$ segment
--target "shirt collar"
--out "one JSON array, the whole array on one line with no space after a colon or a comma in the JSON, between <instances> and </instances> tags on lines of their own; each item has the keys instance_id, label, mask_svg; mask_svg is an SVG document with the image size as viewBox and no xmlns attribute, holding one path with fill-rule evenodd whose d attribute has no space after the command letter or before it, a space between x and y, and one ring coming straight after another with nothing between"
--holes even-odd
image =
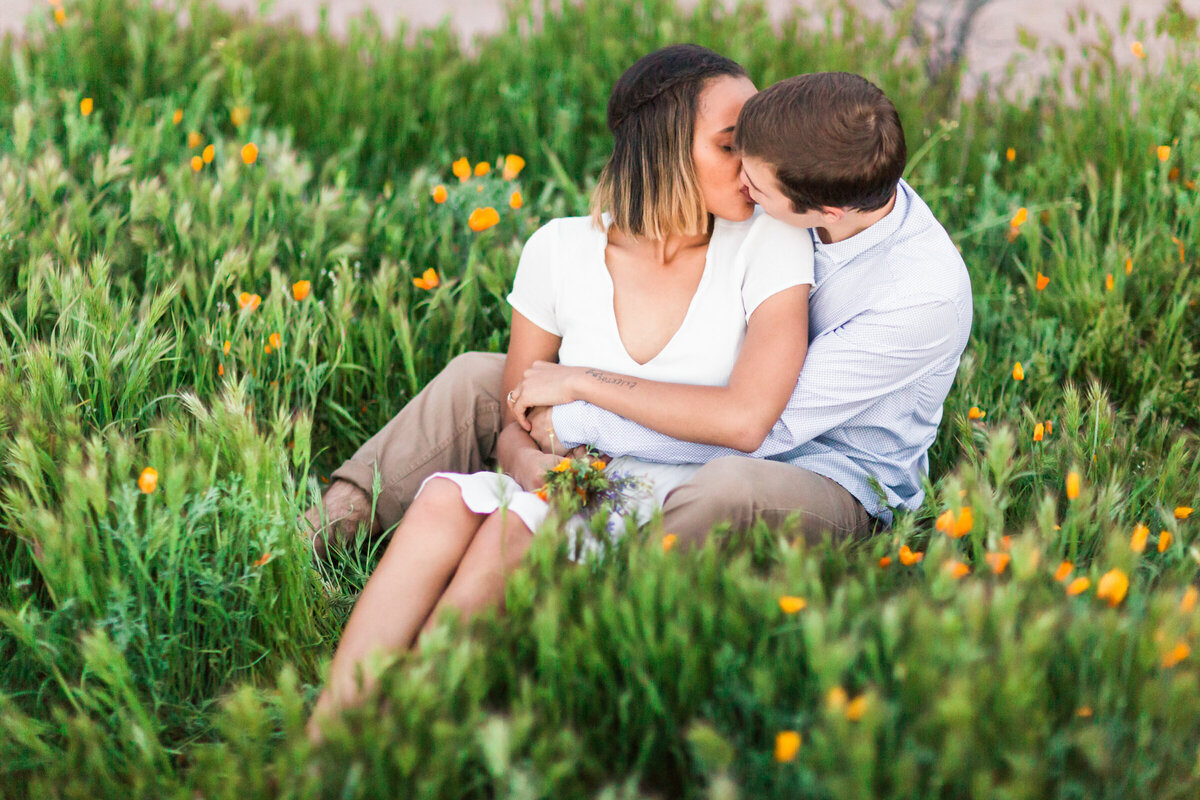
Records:
<instances>
[{"instance_id":1,"label":"shirt collar","mask_svg":"<svg viewBox=\"0 0 1200 800\"><path fill-rule=\"evenodd\" d=\"M816 253L839 265L853 260L894 234L899 229L905 218L910 204L909 194L912 190L904 180L900 180L896 192L896 201L891 211L881 219L866 229L849 238L836 243L826 244L821 241L816 228L809 229Z\"/></svg>"}]
</instances>

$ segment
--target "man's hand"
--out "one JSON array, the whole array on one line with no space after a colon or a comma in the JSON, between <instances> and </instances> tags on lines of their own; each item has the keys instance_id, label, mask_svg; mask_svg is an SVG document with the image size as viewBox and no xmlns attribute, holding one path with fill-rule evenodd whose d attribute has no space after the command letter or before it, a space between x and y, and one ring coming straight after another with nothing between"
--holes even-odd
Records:
<instances>
[{"instance_id":1,"label":"man's hand","mask_svg":"<svg viewBox=\"0 0 1200 800\"><path fill-rule=\"evenodd\" d=\"M553 426L551 406L539 406L530 410L528 416L529 434L544 453L561 453L562 447L555 434Z\"/></svg>"},{"instance_id":2,"label":"man's hand","mask_svg":"<svg viewBox=\"0 0 1200 800\"><path fill-rule=\"evenodd\" d=\"M545 473L552 468L561 460L560 456L544 453L537 449L531 441L529 436L516 423L511 423L501 432L497 447L497 459L502 470L516 481L527 491L534 491L544 485Z\"/></svg>"}]
</instances>

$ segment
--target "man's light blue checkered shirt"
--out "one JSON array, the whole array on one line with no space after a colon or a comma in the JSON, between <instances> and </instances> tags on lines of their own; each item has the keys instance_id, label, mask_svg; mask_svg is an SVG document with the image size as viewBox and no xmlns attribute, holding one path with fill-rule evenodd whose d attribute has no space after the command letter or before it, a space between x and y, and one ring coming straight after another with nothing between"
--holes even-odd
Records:
<instances>
[{"instance_id":1,"label":"man's light blue checkered shirt","mask_svg":"<svg viewBox=\"0 0 1200 800\"><path fill-rule=\"evenodd\" d=\"M928 473L928 449L934 441L947 395L969 336L972 319L972 293L966 267L952 240L908 183L901 180L894 209L867 230L839 243L822 244L814 231L815 281L810 296L810 344L801 375L782 417L753 456L787 462L835 480L857 498L871 515L890 525L893 507L916 509L923 502L922 476ZM611 455L628 455L669 463L699 463L742 452L727 448L678 441L592 405L578 402L555 407L552 414L556 435L564 444L588 443ZM885 498L871 486L877 478Z\"/></svg>"}]
</instances>

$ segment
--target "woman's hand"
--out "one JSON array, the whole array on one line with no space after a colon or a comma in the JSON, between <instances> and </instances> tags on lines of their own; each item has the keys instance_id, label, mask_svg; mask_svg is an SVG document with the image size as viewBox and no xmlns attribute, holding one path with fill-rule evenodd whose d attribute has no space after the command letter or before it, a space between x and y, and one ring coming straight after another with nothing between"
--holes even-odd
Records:
<instances>
[{"instance_id":1,"label":"woman's hand","mask_svg":"<svg viewBox=\"0 0 1200 800\"><path fill-rule=\"evenodd\" d=\"M511 423L501 432L497 445L497 459L502 470L520 484L522 488L528 491L534 491L545 484L545 473L558 464L562 457L557 455L543 453L526 432L515 423Z\"/></svg>"},{"instance_id":2,"label":"woman's hand","mask_svg":"<svg viewBox=\"0 0 1200 800\"><path fill-rule=\"evenodd\" d=\"M571 402L578 399L575 393L575 381L586 373L586 367L569 367L554 363L538 360L526 369L520 382L508 396L510 407L515 418L526 432L532 429L527 415L530 408L541 406L552 406Z\"/></svg>"}]
</instances>

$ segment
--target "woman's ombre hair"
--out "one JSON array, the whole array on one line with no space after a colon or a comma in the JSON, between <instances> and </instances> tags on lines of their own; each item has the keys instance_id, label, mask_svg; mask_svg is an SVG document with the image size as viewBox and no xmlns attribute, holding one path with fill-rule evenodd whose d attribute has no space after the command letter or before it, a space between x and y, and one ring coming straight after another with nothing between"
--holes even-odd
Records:
<instances>
[{"instance_id":1,"label":"woman's ombre hair","mask_svg":"<svg viewBox=\"0 0 1200 800\"><path fill-rule=\"evenodd\" d=\"M613 152L603 170L591 200L592 217L599 228L603 211L611 214L611 224L623 233L640 238L663 239L672 234L699 234L708 229L708 213L698 181L692 153L698 100L708 81L719 76L746 77L745 69L737 63L699 45L683 44L661 48L639 59L617 80L607 105L607 124L614 138Z\"/></svg>"}]
</instances>

